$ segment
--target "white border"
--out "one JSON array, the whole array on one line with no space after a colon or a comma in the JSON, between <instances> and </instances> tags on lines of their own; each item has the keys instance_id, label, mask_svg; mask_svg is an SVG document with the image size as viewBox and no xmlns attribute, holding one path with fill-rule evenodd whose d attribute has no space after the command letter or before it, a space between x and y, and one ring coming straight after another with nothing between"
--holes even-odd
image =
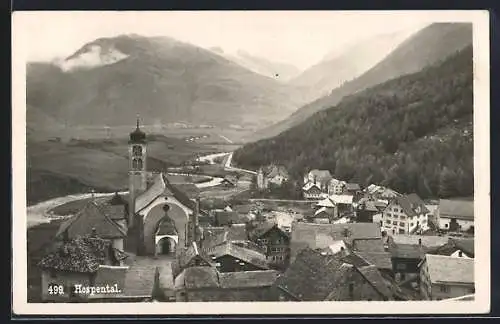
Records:
<instances>
[{"instance_id":1,"label":"white border","mask_svg":"<svg viewBox=\"0 0 500 324\"><path fill-rule=\"evenodd\" d=\"M116 303L94 304L49 304L27 303L26 224L26 101L26 67L26 35L23 29L22 19L25 14L39 14L35 12L15 12L12 17L12 71L13 107L12 112L13 218L13 313L20 315L73 315L88 314L115 315L142 314L148 315L157 314L163 315L184 314L370 314L433 314L488 313L490 308L490 200L489 109L490 105L489 94L489 11L388 11L364 12L371 14L399 14L408 15L408 19L417 19L422 15L436 17L435 21L472 22L474 35L473 45L474 49L474 149L476 234L475 239L476 255L475 260L476 292L474 301L447 302L443 301L380 302L258 302L162 303ZM68 16L74 12L59 12ZM350 11L349 14L361 13ZM139 12L142 15L150 12Z\"/></svg>"}]
</instances>

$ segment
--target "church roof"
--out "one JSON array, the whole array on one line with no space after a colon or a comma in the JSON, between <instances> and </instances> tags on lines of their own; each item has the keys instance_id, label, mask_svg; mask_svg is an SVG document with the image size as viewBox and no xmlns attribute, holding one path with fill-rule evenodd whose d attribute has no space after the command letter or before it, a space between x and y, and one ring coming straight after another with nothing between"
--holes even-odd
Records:
<instances>
[{"instance_id":1,"label":"church roof","mask_svg":"<svg viewBox=\"0 0 500 324\"><path fill-rule=\"evenodd\" d=\"M151 186L144 192L136 198L135 205L135 213L139 212L149 205L152 201L159 197L164 196L172 196L182 204L186 207L194 211L196 207L196 202L184 191L179 186L171 184L166 176L160 173L154 175L153 182ZM197 192L190 192L193 198L197 197Z\"/></svg>"},{"instance_id":2,"label":"church roof","mask_svg":"<svg viewBox=\"0 0 500 324\"><path fill-rule=\"evenodd\" d=\"M140 131L139 123L139 119L137 119L137 125L136 129L132 132L130 134L130 143L145 143L146 141L146 135L141 129Z\"/></svg>"}]
</instances>

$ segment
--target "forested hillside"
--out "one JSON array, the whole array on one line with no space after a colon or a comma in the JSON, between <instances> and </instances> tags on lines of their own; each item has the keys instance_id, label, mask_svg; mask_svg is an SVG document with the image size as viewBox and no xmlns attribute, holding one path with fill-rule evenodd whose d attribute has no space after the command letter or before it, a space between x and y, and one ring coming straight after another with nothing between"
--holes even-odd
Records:
<instances>
[{"instance_id":1,"label":"forested hillside","mask_svg":"<svg viewBox=\"0 0 500 324\"><path fill-rule=\"evenodd\" d=\"M276 162L285 164L297 180L309 169L318 168L330 170L336 178L366 185L373 183L383 184L402 192L416 192L424 198L433 197L470 196L473 192L473 91L472 46L468 46L444 61L416 73L392 80L347 97L336 106L317 113L299 125L273 138L249 144L235 152L233 159L239 166L256 169L261 165Z\"/></svg>"}]
</instances>

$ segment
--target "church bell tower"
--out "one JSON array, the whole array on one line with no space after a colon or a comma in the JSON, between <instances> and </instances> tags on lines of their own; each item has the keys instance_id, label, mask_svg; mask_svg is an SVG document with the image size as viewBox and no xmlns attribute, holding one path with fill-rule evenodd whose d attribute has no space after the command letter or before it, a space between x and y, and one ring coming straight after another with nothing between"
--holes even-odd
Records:
<instances>
[{"instance_id":1,"label":"church bell tower","mask_svg":"<svg viewBox=\"0 0 500 324\"><path fill-rule=\"evenodd\" d=\"M139 119L137 117L137 125L135 130L130 133L129 144L129 200L130 198L129 207L129 215L128 224L129 228L133 226L135 215L135 198L141 193L146 190L147 184L147 176L146 167L147 149L146 134L140 130Z\"/></svg>"}]
</instances>

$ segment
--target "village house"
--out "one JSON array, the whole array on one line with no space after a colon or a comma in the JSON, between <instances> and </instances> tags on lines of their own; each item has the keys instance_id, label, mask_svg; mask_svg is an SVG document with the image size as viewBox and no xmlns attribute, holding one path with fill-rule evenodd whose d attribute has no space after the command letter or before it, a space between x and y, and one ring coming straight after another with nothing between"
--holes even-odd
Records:
<instances>
[{"instance_id":1,"label":"village house","mask_svg":"<svg viewBox=\"0 0 500 324\"><path fill-rule=\"evenodd\" d=\"M440 199L436 212L436 218L439 229L453 232L464 231L474 231L474 201Z\"/></svg>"},{"instance_id":2,"label":"village house","mask_svg":"<svg viewBox=\"0 0 500 324\"><path fill-rule=\"evenodd\" d=\"M436 248L432 249L429 253L430 254L442 255L446 256L464 258L474 258L474 238L470 239L468 238L464 239L448 238L448 242Z\"/></svg>"},{"instance_id":3,"label":"village house","mask_svg":"<svg viewBox=\"0 0 500 324\"><path fill-rule=\"evenodd\" d=\"M344 181L338 180L333 178L333 179L330 180L328 184L328 195L332 195L335 194L339 195L343 193L346 185L347 183Z\"/></svg>"},{"instance_id":4,"label":"village house","mask_svg":"<svg viewBox=\"0 0 500 324\"><path fill-rule=\"evenodd\" d=\"M99 238L94 232L93 234L54 242L47 254L39 261L38 266L41 270L42 301L84 301L93 296L81 287L107 285L117 290L108 295L119 294L118 289L124 289L124 274L129 267L123 265L123 261L127 256L122 252L113 248L110 240ZM111 277L108 272L114 273Z\"/></svg>"},{"instance_id":5,"label":"village house","mask_svg":"<svg viewBox=\"0 0 500 324\"><path fill-rule=\"evenodd\" d=\"M391 253L385 248L383 239L379 238L375 239L356 239L352 241L351 248L350 250L355 253L374 266L386 277L394 278L394 274L391 256Z\"/></svg>"},{"instance_id":6,"label":"village house","mask_svg":"<svg viewBox=\"0 0 500 324\"><path fill-rule=\"evenodd\" d=\"M223 273L212 267L191 267L183 270L183 272L175 278L176 302L197 302L220 301L269 301L273 300L272 287L279 273L275 270L271 270L240 272L231 272Z\"/></svg>"},{"instance_id":7,"label":"village house","mask_svg":"<svg viewBox=\"0 0 500 324\"><path fill-rule=\"evenodd\" d=\"M347 194L353 195L357 195L362 192L360 185L356 183L347 183L345 184L344 193Z\"/></svg>"},{"instance_id":8,"label":"village house","mask_svg":"<svg viewBox=\"0 0 500 324\"><path fill-rule=\"evenodd\" d=\"M379 224L369 223L328 224L317 224L301 222L297 222L292 225L292 230L290 244L290 259L292 263L298 254L302 249L309 248L314 250L319 249L323 249L330 246L335 242L343 240L346 244L351 245L354 239L381 239L381 232Z\"/></svg>"},{"instance_id":9,"label":"village house","mask_svg":"<svg viewBox=\"0 0 500 324\"><path fill-rule=\"evenodd\" d=\"M127 235L128 230L126 220L126 205L121 204L122 198L116 194L112 199L97 201L92 197L79 212L61 224L55 238L67 240L82 236L89 235L94 233L101 238L111 240L113 249L124 252L124 239Z\"/></svg>"},{"instance_id":10,"label":"village house","mask_svg":"<svg viewBox=\"0 0 500 324\"><path fill-rule=\"evenodd\" d=\"M330 195L329 198L337 208L337 215L338 217L347 216L354 216L353 196L351 195L337 195L333 194L335 195Z\"/></svg>"},{"instance_id":11,"label":"village house","mask_svg":"<svg viewBox=\"0 0 500 324\"><path fill-rule=\"evenodd\" d=\"M316 200L323 199L327 197L327 194L321 190L321 188L319 184L311 183L313 182L307 182L302 188L303 197L306 199L311 200Z\"/></svg>"},{"instance_id":12,"label":"village house","mask_svg":"<svg viewBox=\"0 0 500 324\"><path fill-rule=\"evenodd\" d=\"M189 267L204 267L202 266L211 267L215 267L215 263L212 261L211 257L207 254L200 248L196 242L192 242L192 245L188 248L181 251L174 262L172 262L171 266L172 270L172 274L174 278L180 274L183 270Z\"/></svg>"},{"instance_id":13,"label":"village house","mask_svg":"<svg viewBox=\"0 0 500 324\"><path fill-rule=\"evenodd\" d=\"M221 183L224 187L235 187L238 183L238 178L235 176L234 176L229 175L225 176Z\"/></svg>"},{"instance_id":14,"label":"village house","mask_svg":"<svg viewBox=\"0 0 500 324\"><path fill-rule=\"evenodd\" d=\"M396 191L386 187L380 186L373 184L372 184L365 188L365 192L371 197L375 199L382 200L389 200L402 195Z\"/></svg>"},{"instance_id":15,"label":"village house","mask_svg":"<svg viewBox=\"0 0 500 324\"><path fill-rule=\"evenodd\" d=\"M309 216L307 219L312 222L314 223L321 224L326 224L333 223L333 221L338 218L337 217L336 209L332 208L325 207L323 206L316 210L313 215Z\"/></svg>"},{"instance_id":16,"label":"village house","mask_svg":"<svg viewBox=\"0 0 500 324\"><path fill-rule=\"evenodd\" d=\"M474 259L462 258L438 255L426 254L420 266L420 290L424 299L429 300L439 300L469 295L475 293L474 275Z\"/></svg>"},{"instance_id":17,"label":"village house","mask_svg":"<svg viewBox=\"0 0 500 324\"><path fill-rule=\"evenodd\" d=\"M332 255L307 248L302 250L283 275L279 276L274 285L277 299L283 301L371 301L394 300L394 296L390 285L376 268L358 256L350 254L346 256L344 254Z\"/></svg>"},{"instance_id":18,"label":"village house","mask_svg":"<svg viewBox=\"0 0 500 324\"><path fill-rule=\"evenodd\" d=\"M254 249L240 246L229 241L220 245L207 249L206 253L210 256L216 267L219 272L232 272L247 271L268 270L269 268L267 261L266 255Z\"/></svg>"},{"instance_id":19,"label":"village house","mask_svg":"<svg viewBox=\"0 0 500 324\"><path fill-rule=\"evenodd\" d=\"M411 234L424 232L429 229L428 224L428 211L423 201L415 194L410 194L393 198L383 212L382 219L383 223L382 225L384 230L393 235L400 234Z\"/></svg>"},{"instance_id":20,"label":"village house","mask_svg":"<svg viewBox=\"0 0 500 324\"><path fill-rule=\"evenodd\" d=\"M330 171L326 170L322 170L314 169L305 174L303 182L306 186L309 182L318 186L321 192L328 194L329 186L330 181L333 179L331 174Z\"/></svg>"},{"instance_id":21,"label":"village house","mask_svg":"<svg viewBox=\"0 0 500 324\"><path fill-rule=\"evenodd\" d=\"M249 233L249 239L259 245L265 246L266 250L265 256L266 255L268 263L271 267L275 267L281 269L287 266L289 261L290 251L289 244L290 246L290 238L289 234L285 232L275 223L261 223Z\"/></svg>"},{"instance_id":22,"label":"village house","mask_svg":"<svg viewBox=\"0 0 500 324\"><path fill-rule=\"evenodd\" d=\"M240 224L233 225L224 227L210 227L204 228L203 234L204 232L203 238L200 243L200 246L205 253L213 252L216 247L230 242L235 245L246 248L252 249L265 254L265 248L257 245L248 239L247 226L248 225Z\"/></svg>"},{"instance_id":23,"label":"village house","mask_svg":"<svg viewBox=\"0 0 500 324\"><path fill-rule=\"evenodd\" d=\"M264 167L259 168L257 175L257 189L262 190L269 189L270 185L281 186L284 182L288 181L290 177L285 167L280 165L271 164L270 166Z\"/></svg>"},{"instance_id":24,"label":"village house","mask_svg":"<svg viewBox=\"0 0 500 324\"><path fill-rule=\"evenodd\" d=\"M237 212L233 211L219 210L215 210L210 212L213 216L213 226L217 227L220 226L227 226L235 224L244 224L245 222L245 218L241 217L241 215Z\"/></svg>"},{"instance_id":25,"label":"village house","mask_svg":"<svg viewBox=\"0 0 500 324\"><path fill-rule=\"evenodd\" d=\"M382 211L386 208L387 204L366 198L361 198L358 202L355 207L356 219L357 222L379 222L382 227ZM373 216L380 214L380 220Z\"/></svg>"}]
</instances>

